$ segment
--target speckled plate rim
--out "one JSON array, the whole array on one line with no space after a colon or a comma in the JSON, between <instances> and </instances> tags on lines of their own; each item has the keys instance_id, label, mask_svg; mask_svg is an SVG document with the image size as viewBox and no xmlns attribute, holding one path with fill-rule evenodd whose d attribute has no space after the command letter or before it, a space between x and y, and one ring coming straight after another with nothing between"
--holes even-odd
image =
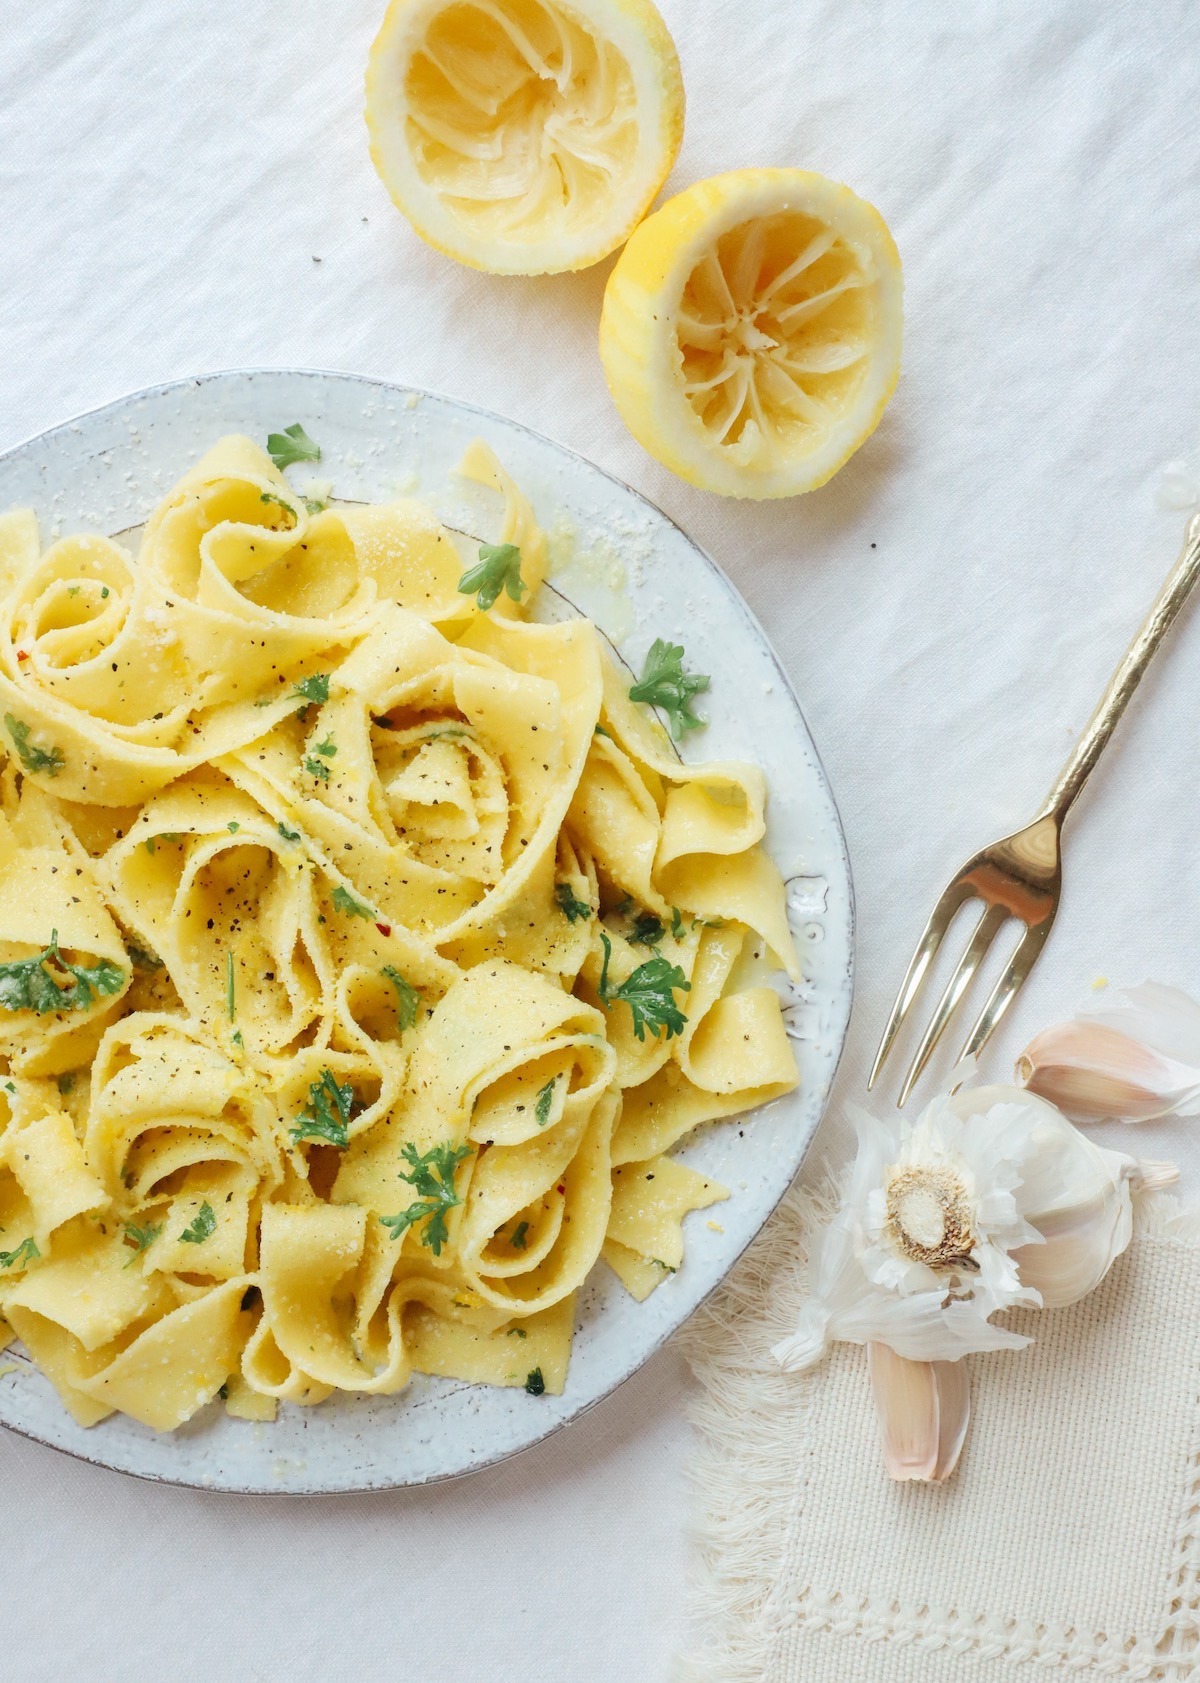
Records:
<instances>
[{"instance_id":1,"label":"speckled plate rim","mask_svg":"<svg viewBox=\"0 0 1200 1683\"><path fill-rule=\"evenodd\" d=\"M5 470L38 448L48 449L63 438L136 406L191 389L201 390L231 382L294 380L350 385L411 405L428 402L472 418L483 435L491 425L527 438L584 474L597 476L686 545L737 611L793 710L828 810L826 840L832 840L840 880L831 883L839 924L832 930L844 952L837 1009L829 1026L836 1044L825 1058L820 1085L808 1088L810 1124L793 1143L771 1203L762 1208L759 1221L725 1255L720 1273L620 1371L590 1395L573 1401L568 1409L517 1444L502 1446L465 1464L411 1478L400 1475L354 1482L308 1483L283 1488L255 1482L220 1481L134 1465L109 1453L91 1453L92 1438L105 1424L86 1432L86 1442L64 1440L85 1436L62 1411L67 1430L44 1429L11 1417L0 1378L0 1424L14 1433L96 1467L122 1472L144 1480L221 1494L303 1496L362 1494L397 1489L416 1489L461 1478L529 1452L616 1393L717 1290L773 1213L797 1175L827 1106L848 1033L854 988L855 912L851 868L841 820L831 786L793 686L761 624L724 570L679 524L642 493L572 449L527 425L456 397L367 375L315 368L236 367L173 380L131 392L73 416L0 451L0 508L21 502L5 496ZM760 1116L789 1103L786 1098L747 1116ZM426 1381L441 1387L450 1382Z\"/></svg>"}]
</instances>

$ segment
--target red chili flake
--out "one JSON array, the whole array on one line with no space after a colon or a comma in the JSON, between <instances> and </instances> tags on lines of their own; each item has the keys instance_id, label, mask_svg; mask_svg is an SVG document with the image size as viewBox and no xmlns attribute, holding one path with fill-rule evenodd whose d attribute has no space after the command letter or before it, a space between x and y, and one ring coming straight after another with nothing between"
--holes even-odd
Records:
<instances>
[{"instance_id":1,"label":"red chili flake","mask_svg":"<svg viewBox=\"0 0 1200 1683\"><path fill-rule=\"evenodd\" d=\"M558 1185L557 1190L560 1194L565 1194L565 1183Z\"/></svg>"},{"instance_id":2,"label":"red chili flake","mask_svg":"<svg viewBox=\"0 0 1200 1683\"><path fill-rule=\"evenodd\" d=\"M390 925L378 921L375 926L380 933L385 936L390 936L392 931Z\"/></svg>"},{"instance_id":3,"label":"red chili flake","mask_svg":"<svg viewBox=\"0 0 1200 1683\"><path fill-rule=\"evenodd\" d=\"M17 655L18 661L24 661L30 658L29 652L24 650L18 650Z\"/></svg>"}]
</instances>

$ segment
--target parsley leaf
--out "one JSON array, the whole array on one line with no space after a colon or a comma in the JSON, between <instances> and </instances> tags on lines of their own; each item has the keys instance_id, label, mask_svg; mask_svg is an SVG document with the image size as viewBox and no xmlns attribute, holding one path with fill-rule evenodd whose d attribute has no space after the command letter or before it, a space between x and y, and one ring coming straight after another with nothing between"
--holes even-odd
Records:
<instances>
[{"instance_id":1,"label":"parsley leaf","mask_svg":"<svg viewBox=\"0 0 1200 1683\"><path fill-rule=\"evenodd\" d=\"M400 1178L410 1183L421 1195L420 1199L395 1216L380 1216L381 1224L389 1229L393 1239L399 1239L407 1229L422 1220L427 1221L420 1240L438 1256L448 1239L446 1216L451 1209L462 1203L455 1190L454 1177L458 1164L470 1154L470 1146L455 1147L444 1143L421 1155L410 1141L403 1148L402 1154L410 1166L411 1172L400 1171Z\"/></svg>"},{"instance_id":2,"label":"parsley leaf","mask_svg":"<svg viewBox=\"0 0 1200 1683\"><path fill-rule=\"evenodd\" d=\"M520 549L509 542L499 545L481 544L479 550L479 563L462 574L457 588L460 594L475 594L478 608L482 611L489 611L503 590L507 590L509 597L519 603L527 587L520 574Z\"/></svg>"},{"instance_id":3,"label":"parsley leaf","mask_svg":"<svg viewBox=\"0 0 1200 1683\"><path fill-rule=\"evenodd\" d=\"M25 1238L14 1250L0 1253L0 1267L7 1269L27 1266L30 1262L40 1259L41 1254L32 1236Z\"/></svg>"},{"instance_id":4,"label":"parsley leaf","mask_svg":"<svg viewBox=\"0 0 1200 1683\"><path fill-rule=\"evenodd\" d=\"M277 830L279 834L284 840L295 843L300 841L301 837L299 832L290 829L281 822L277 823Z\"/></svg>"},{"instance_id":5,"label":"parsley leaf","mask_svg":"<svg viewBox=\"0 0 1200 1683\"><path fill-rule=\"evenodd\" d=\"M559 908L573 925L576 920L591 918L593 911L591 903L576 899L569 882L558 882L554 889L554 898Z\"/></svg>"},{"instance_id":6,"label":"parsley leaf","mask_svg":"<svg viewBox=\"0 0 1200 1683\"><path fill-rule=\"evenodd\" d=\"M310 1085L308 1107L298 1115L295 1125L288 1131L294 1142L309 1138L323 1141L343 1150L349 1146L348 1125L354 1095L351 1085L339 1086L332 1071L326 1067L322 1072L319 1080Z\"/></svg>"},{"instance_id":7,"label":"parsley leaf","mask_svg":"<svg viewBox=\"0 0 1200 1683\"><path fill-rule=\"evenodd\" d=\"M516 1336L522 1339L526 1339L528 1335L526 1329L519 1327L508 1328L508 1336Z\"/></svg>"},{"instance_id":8,"label":"parsley leaf","mask_svg":"<svg viewBox=\"0 0 1200 1683\"><path fill-rule=\"evenodd\" d=\"M510 1243L513 1248L524 1250L527 1246L527 1235L529 1227L529 1221L522 1221L516 1227L510 1237Z\"/></svg>"},{"instance_id":9,"label":"parsley leaf","mask_svg":"<svg viewBox=\"0 0 1200 1683\"><path fill-rule=\"evenodd\" d=\"M131 1267L139 1255L149 1248L162 1231L162 1224L140 1227L128 1221L124 1226L123 1244L132 1248L134 1254L125 1265L126 1268Z\"/></svg>"},{"instance_id":10,"label":"parsley leaf","mask_svg":"<svg viewBox=\"0 0 1200 1683\"><path fill-rule=\"evenodd\" d=\"M38 1013L83 1009L90 1005L95 997L118 993L125 982L126 972L106 959L93 967L71 965L61 956L54 929L49 945L32 958L0 964L0 1007L10 1010L32 1010ZM71 985L62 987L47 966L52 963L75 978Z\"/></svg>"},{"instance_id":11,"label":"parsley leaf","mask_svg":"<svg viewBox=\"0 0 1200 1683\"><path fill-rule=\"evenodd\" d=\"M267 451L280 472L297 462L320 461L322 449L307 435L300 422L284 428L283 433L270 433L267 440Z\"/></svg>"},{"instance_id":12,"label":"parsley leaf","mask_svg":"<svg viewBox=\"0 0 1200 1683\"><path fill-rule=\"evenodd\" d=\"M338 749L331 736L327 736L322 742L315 745L314 754L306 757L304 761L304 767L313 776L326 783L330 781L330 767L322 762L337 755Z\"/></svg>"},{"instance_id":13,"label":"parsley leaf","mask_svg":"<svg viewBox=\"0 0 1200 1683\"><path fill-rule=\"evenodd\" d=\"M206 1199L202 1204L195 1218L178 1236L179 1242L198 1245L205 1242L215 1232L217 1224L214 1210Z\"/></svg>"},{"instance_id":14,"label":"parsley leaf","mask_svg":"<svg viewBox=\"0 0 1200 1683\"><path fill-rule=\"evenodd\" d=\"M662 920L653 912L642 912L636 917L632 930L626 938L632 945L643 944L649 946L655 945L663 938L664 928Z\"/></svg>"},{"instance_id":15,"label":"parsley leaf","mask_svg":"<svg viewBox=\"0 0 1200 1683\"><path fill-rule=\"evenodd\" d=\"M374 915L370 908L359 900L340 884L334 886L331 896L333 907L348 915L372 920Z\"/></svg>"},{"instance_id":16,"label":"parsley leaf","mask_svg":"<svg viewBox=\"0 0 1200 1683\"><path fill-rule=\"evenodd\" d=\"M134 968L140 970L153 971L163 968L163 961L151 952L131 942L127 948L128 955Z\"/></svg>"},{"instance_id":17,"label":"parsley leaf","mask_svg":"<svg viewBox=\"0 0 1200 1683\"><path fill-rule=\"evenodd\" d=\"M672 906L672 923L671 927L673 938L678 941L683 941L685 934L681 912L678 907Z\"/></svg>"},{"instance_id":18,"label":"parsley leaf","mask_svg":"<svg viewBox=\"0 0 1200 1683\"><path fill-rule=\"evenodd\" d=\"M51 777L55 776L65 763L64 755L58 747L54 746L47 750L29 743L31 727L7 712L4 716L4 722L25 771L31 773L45 773Z\"/></svg>"},{"instance_id":19,"label":"parsley leaf","mask_svg":"<svg viewBox=\"0 0 1200 1683\"><path fill-rule=\"evenodd\" d=\"M685 673L682 664L684 653L682 645L674 645L656 638L647 655L641 679L629 689L629 698L636 702L643 702L660 708L667 714L672 736L678 739L689 731L702 727L707 722L691 711L691 697L709 688L709 676Z\"/></svg>"},{"instance_id":20,"label":"parsley leaf","mask_svg":"<svg viewBox=\"0 0 1200 1683\"><path fill-rule=\"evenodd\" d=\"M538 1092L535 1103L535 1117L539 1127L544 1126L548 1123L552 1109L554 1092L557 1078L551 1078Z\"/></svg>"},{"instance_id":21,"label":"parsley leaf","mask_svg":"<svg viewBox=\"0 0 1200 1683\"><path fill-rule=\"evenodd\" d=\"M292 524L296 524L297 512L293 504L274 493L267 492L261 494L260 501L264 503L272 503L277 505L292 517Z\"/></svg>"},{"instance_id":22,"label":"parsley leaf","mask_svg":"<svg viewBox=\"0 0 1200 1683\"><path fill-rule=\"evenodd\" d=\"M329 698L330 675L326 673L316 673L308 676L293 685L292 694L309 703L326 703ZM318 752L326 751L318 748Z\"/></svg>"},{"instance_id":23,"label":"parsley leaf","mask_svg":"<svg viewBox=\"0 0 1200 1683\"><path fill-rule=\"evenodd\" d=\"M540 1365L528 1374L524 1383L524 1389L532 1396L540 1396L544 1394L546 1386Z\"/></svg>"},{"instance_id":24,"label":"parsley leaf","mask_svg":"<svg viewBox=\"0 0 1200 1683\"><path fill-rule=\"evenodd\" d=\"M664 1030L668 1039L682 1032L688 1019L674 1001L674 990L690 991L691 986L680 967L672 964L662 955L657 955L636 968L622 984L613 987L608 980L608 969L611 956L611 941L603 932L600 937L605 951L598 993L606 1009L616 1000L623 1000L630 1008L636 1038L643 1042L647 1026L656 1036Z\"/></svg>"},{"instance_id":25,"label":"parsley leaf","mask_svg":"<svg viewBox=\"0 0 1200 1683\"><path fill-rule=\"evenodd\" d=\"M60 1095L67 1096L74 1087L76 1077L74 1072L66 1072L58 1075L56 1079L56 1084Z\"/></svg>"},{"instance_id":26,"label":"parsley leaf","mask_svg":"<svg viewBox=\"0 0 1200 1683\"><path fill-rule=\"evenodd\" d=\"M391 981L397 993L397 1014L399 1031L403 1033L415 1025L420 998L420 992L408 982L394 966L383 966L381 973Z\"/></svg>"}]
</instances>

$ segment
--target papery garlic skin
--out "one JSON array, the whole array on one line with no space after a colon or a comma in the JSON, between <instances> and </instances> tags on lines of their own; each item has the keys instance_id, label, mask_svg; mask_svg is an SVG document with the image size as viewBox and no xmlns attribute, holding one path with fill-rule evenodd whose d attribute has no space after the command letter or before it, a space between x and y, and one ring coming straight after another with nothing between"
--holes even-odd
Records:
<instances>
[{"instance_id":1,"label":"papery garlic skin","mask_svg":"<svg viewBox=\"0 0 1200 1683\"><path fill-rule=\"evenodd\" d=\"M1034 1038L1017 1061L1017 1076L1029 1089L1058 1106L1069 1115L1089 1119L1116 1118L1139 1122L1171 1114L1190 1115L1200 1113L1200 1006L1179 990L1148 982L1122 994L1094 1011L1051 1027Z\"/></svg>"},{"instance_id":2,"label":"papery garlic skin","mask_svg":"<svg viewBox=\"0 0 1200 1683\"><path fill-rule=\"evenodd\" d=\"M1070 1123L1054 1105L1030 1092L995 1086L960 1092L951 1101L961 1117L984 1129L1004 1126L1010 1138L1022 1137L1022 1179L1017 1195L1020 1212L1041 1240L1015 1250L1012 1259L1023 1283L1037 1291L1045 1308L1072 1304L1096 1288L1130 1241L1133 1220L1132 1193L1173 1183L1178 1173L1172 1165L1148 1164L1098 1145Z\"/></svg>"},{"instance_id":3,"label":"papery garlic skin","mask_svg":"<svg viewBox=\"0 0 1200 1683\"><path fill-rule=\"evenodd\" d=\"M808 1368L820 1360L832 1342L881 1343L911 1362L953 1362L974 1351L1022 1348L1030 1339L990 1321L995 1311L1018 1306L1064 1306L1093 1290L1130 1241L1133 1191L1168 1184L1177 1173L1170 1165L1147 1165L1094 1144L1049 1103L1024 1089L993 1086L935 1099L915 1123L854 1113L860 1145L838 1213L811 1241L809 1295L793 1335L775 1345L772 1352L787 1370Z\"/></svg>"},{"instance_id":4,"label":"papery garlic skin","mask_svg":"<svg viewBox=\"0 0 1200 1683\"><path fill-rule=\"evenodd\" d=\"M914 1123L899 1116L883 1121L862 1111L852 1112L860 1144L841 1206L833 1221L813 1236L809 1264L810 1299L801 1312L795 1334L773 1347L784 1368L803 1369L819 1361L832 1341L883 1342L909 1360L953 1361L973 1351L1022 1348L1030 1339L989 1322L996 1310L1040 1302L1035 1289L1021 1279L1011 1252L1039 1241L1039 1235L1022 1217L1015 1199L1021 1163L1001 1130L981 1130L963 1121L945 1097L934 1100ZM888 1195L899 1187L928 1193L926 1217L943 1206L968 1239L937 1262L936 1234L923 1232L917 1202L911 1232L896 1223L905 1201Z\"/></svg>"},{"instance_id":5,"label":"papery garlic skin","mask_svg":"<svg viewBox=\"0 0 1200 1683\"><path fill-rule=\"evenodd\" d=\"M868 1366L878 1418L884 1462L890 1477L898 1481L941 1482L955 1471L970 1420L969 1374L966 1362L914 1362L896 1354L886 1343L874 1342L868 1345Z\"/></svg>"}]
</instances>

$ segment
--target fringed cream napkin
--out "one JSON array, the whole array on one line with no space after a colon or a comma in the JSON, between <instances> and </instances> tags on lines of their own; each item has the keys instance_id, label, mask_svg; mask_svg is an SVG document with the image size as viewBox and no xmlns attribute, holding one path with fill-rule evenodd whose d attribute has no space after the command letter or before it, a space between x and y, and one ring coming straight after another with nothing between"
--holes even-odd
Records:
<instances>
[{"instance_id":1,"label":"fringed cream napkin","mask_svg":"<svg viewBox=\"0 0 1200 1683\"><path fill-rule=\"evenodd\" d=\"M694 1415L700 1439L695 1475L700 1513L699 1561L690 1592L689 1641L676 1675L689 1683L955 1683L971 1678L1128 1678L1173 1683L1200 1677L1200 1215L1183 1215L1165 1198L1140 1208L1133 1240L1099 1289L1068 1310L1013 1312L1007 1322L1038 1340L1029 1350L972 1357L973 1426L957 1474L945 1485L894 1484L883 1472L864 1349L841 1344L811 1373L784 1374L769 1347L792 1330L803 1298L804 1233L828 1214L807 1191L794 1191L728 1284L684 1334L703 1393Z\"/></svg>"}]
</instances>

